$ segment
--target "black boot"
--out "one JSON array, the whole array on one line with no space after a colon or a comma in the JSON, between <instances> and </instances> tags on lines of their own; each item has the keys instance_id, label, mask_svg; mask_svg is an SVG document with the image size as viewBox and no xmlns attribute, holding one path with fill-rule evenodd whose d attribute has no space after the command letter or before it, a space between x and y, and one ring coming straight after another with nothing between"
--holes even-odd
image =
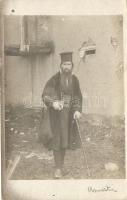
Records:
<instances>
[{"instance_id":1,"label":"black boot","mask_svg":"<svg viewBox=\"0 0 127 200\"><path fill-rule=\"evenodd\" d=\"M62 176L61 167L62 169L62 164L61 159L62 161L61 156L61 151L59 150L54 150L53 152L54 156L55 166L54 178L56 179L60 179Z\"/></svg>"},{"instance_id":2,"label":"black boot","mask_svg":"<svg viewBox=\"0 0 127 200\"><path fill-rule=\"evenodd\" d=\"M61 149L61 157L62 171L62 175L64 176L68 174L69 172L64 166L64 162L66 150L65 149Z\"/></svg>"}]
</instances>

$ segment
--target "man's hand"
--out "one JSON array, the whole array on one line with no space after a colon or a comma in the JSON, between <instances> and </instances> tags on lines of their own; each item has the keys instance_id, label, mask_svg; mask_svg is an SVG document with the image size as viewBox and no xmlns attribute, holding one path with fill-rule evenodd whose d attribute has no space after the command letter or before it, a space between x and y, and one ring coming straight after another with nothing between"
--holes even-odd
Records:
<instances>
[{"instance_id":1,"label":"man's hand","mask_svg":"<svg viewBox=\"0 0 127 200\"><path fill-rule=\"evenodd\" d=\"M53 108L56 110L62 110L63 108L63 102L59 101L54 101L53 104Z\"/></svg>"},{"instance_id":2,"label":"man's hand","mask_svg":"<svg viewBox=\"0 0 127 200\"><path fill-rule=\"evenodd\" d=\"M81 113L79 111L75 111L74 115L74 119L78 119L81 118Z\"/></svg>"}]
</instances>

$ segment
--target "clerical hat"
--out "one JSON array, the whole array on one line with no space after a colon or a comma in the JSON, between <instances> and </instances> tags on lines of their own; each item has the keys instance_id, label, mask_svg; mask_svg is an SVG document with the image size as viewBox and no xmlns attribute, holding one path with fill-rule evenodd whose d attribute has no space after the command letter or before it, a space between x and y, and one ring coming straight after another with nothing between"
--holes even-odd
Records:
<instances>
[{"instance_id":1,"label":"clerical hat","mask_svg":"<svg viewBox=\"0 0 127 200\"><path fill-rule=\"evenodd\" d=\"M69 61L72 62L72 56L73 52L62 52L61 54L60 52L61 59L61 63Z\"/></svg>"}]
</instances>

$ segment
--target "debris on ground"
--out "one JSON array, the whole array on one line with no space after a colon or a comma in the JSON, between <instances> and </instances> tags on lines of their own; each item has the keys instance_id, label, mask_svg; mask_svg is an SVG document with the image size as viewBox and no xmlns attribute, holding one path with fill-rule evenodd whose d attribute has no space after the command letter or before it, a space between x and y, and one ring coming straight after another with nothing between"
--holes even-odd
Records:
<instances>
[{"instance_id":1,"label":"debris on ground","mask_svg":"<svg viewBox=\"0 0 127 200\"><path fill-rule=\"evenodd\" d=\"M23 135L24 135L24 132L21 132L18 134Z\"/></svg>"},{"instance_id":2,"label":"debris on ground","mask_svg":"<svg viewBox=\"0 0 127 200\"><path fill-rule=\"evenodd\" d=\"M119 170L119 168L117 164L109 162L110 163L106 163L105 165L105 169L108 171L115 171Z\"/></svg>"},{"instance_id":3,"label":"debris on ground","mask_svg":"<svg viewBox=\"0 0 127 200\"><path fill-rule=\"evenodd\" d=\"M9 160L13 160L12 157L16 157L16 155L22 155L22 158L15 169L10 179L29 179L53 179L54 161L52 151L48 151L42 144L38 142L38 129L42 113L41 109L24 108L23 106L19 106L15 107L11 105L6 106L5 119L5 140L6 144L5 148L6 168L8 168L9 164ZM91 174L91 179L121 179L125 178L125 125L123 116L119 117L106 117L101 115L87 114L83 114L79 124L83 142L85 149L88 163ZM76 150L68 150L65 157L65 166L70 173L63 177L65 179L88 179L86 166L84 162L83 154L81 148Z\"/></svg>"},{"instance_id":4,"label":"debris on ground","mask_svg":"<svg viewBox=\"0 0 127 200\"><path fill-rule=\"evenodd\" d=\"M53 159L53 155L49 155L45 153L37 153L33 152L28 155L24 157L27 159L30 158L34 156L36 156L38 159L51 160Z\"/></svg>"}]
</instances>

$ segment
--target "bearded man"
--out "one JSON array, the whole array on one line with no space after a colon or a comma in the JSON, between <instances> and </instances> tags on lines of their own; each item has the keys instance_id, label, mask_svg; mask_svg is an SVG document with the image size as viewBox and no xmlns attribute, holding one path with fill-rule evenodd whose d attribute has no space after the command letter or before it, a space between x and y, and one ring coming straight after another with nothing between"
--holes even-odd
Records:
<instances>
[{"instance_id":1,"label":"bearded man","mask_svg":"<svg viewBox=\"0 0 127 200\"><path fill-rule=\"evenodd\" d=\"M77 131L75 119L79 119L81 117L82 107L82 96L78 79L73 73L72 75L73 67L74 67L72 59L72 52L64 52L60 54L61 58L60 71L57 73L46 83L42 96L43 101L47 107L49 112L49 119L52 135L52 142L50 147L53 151L55 166L54 178L61 178L63 174L64 159L65 157L66 149L75 149L81 145L79 136Z\"/></svg>"}]
</instances>

